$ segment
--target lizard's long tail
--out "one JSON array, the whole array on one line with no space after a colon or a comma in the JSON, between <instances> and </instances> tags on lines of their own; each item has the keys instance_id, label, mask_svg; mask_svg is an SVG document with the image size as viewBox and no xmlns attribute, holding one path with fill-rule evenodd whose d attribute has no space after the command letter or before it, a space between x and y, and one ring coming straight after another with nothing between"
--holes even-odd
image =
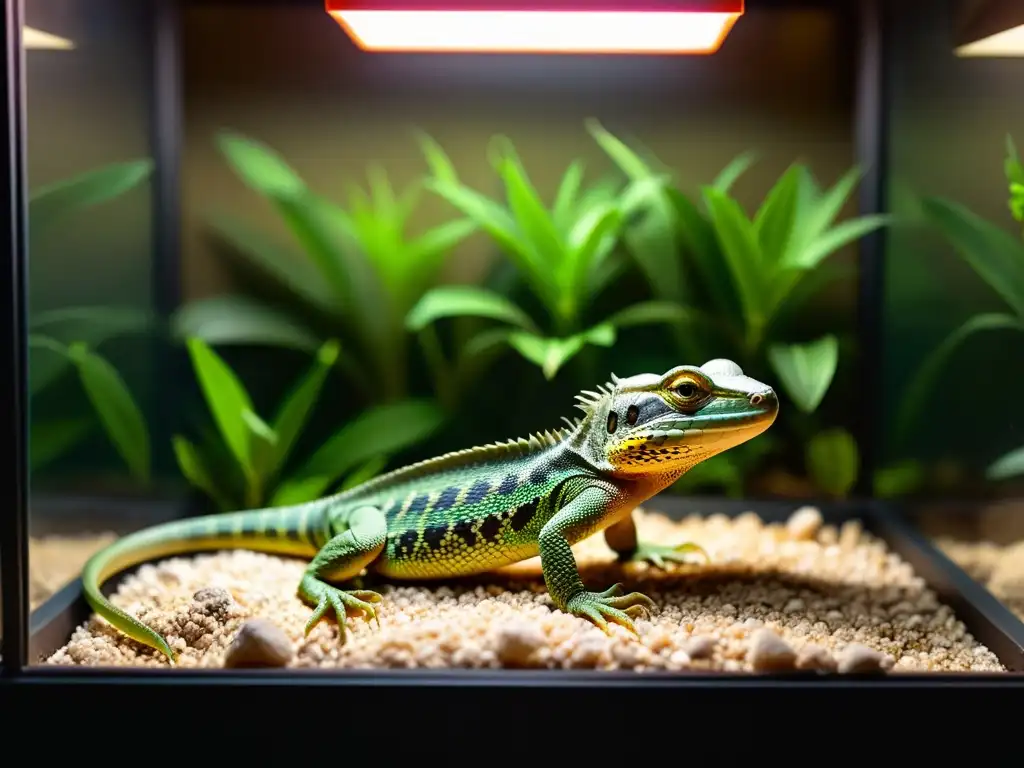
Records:
<instances>
[{"instance_id":1,"label":"lizard's long tail","mask_svg":"<svg viewBox=\"0 0 1024 768\"><path fill-rule=\"evenodd\" d=\"M219 514L170 522L144 529L125 536L91 557L82 570L82 580L85 599L95 612L128 636L165 654L173 664L176 658L166 639L131 615L110 603L101 591L103 583L119 572L145 562L174 555L210 550L242 549L310 557L316 553L315 541L322 523L321 505L310 503L296 506Z\"/></svg>"}]
</instances>

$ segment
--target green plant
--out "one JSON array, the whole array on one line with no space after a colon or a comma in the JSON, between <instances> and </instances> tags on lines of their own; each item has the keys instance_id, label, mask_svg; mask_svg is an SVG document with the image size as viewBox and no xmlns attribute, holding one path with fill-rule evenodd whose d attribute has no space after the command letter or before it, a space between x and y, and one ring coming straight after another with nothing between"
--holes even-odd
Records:
<instances>
[{"instance_id":1,"label":"green plant","mask_svg":"<svg viewBox=\"0 0 1024 768\"><path fill-rule=\"evenodd\" d=\"M625 263L616 249L621 231L650 180L637 181L618 194L605 184L583 189L584 166L579 160L570 164L562 178L552 206L546 206L533 185L510 140L498 136L492 146L491 163L503 184L506 200L504 205L462 183L445 152L432 138L422 136L421 143L433 174L426 186L472 220L498 245L547 316L540 320L499 292L480 286L455 285L441 286L427 292L407 316L407 328L420 333L442 318L465 317L487 318L499 324L480 332L462 348L460 365L484 350L507 344L551 379L586 346L611 347L622 327L655 323L678 323L684 316L683 308L666 302L641 302L600 319L589 316L588 307L623 269Z\"/></svg>"},{"instance_id":2,"label":"green plant","mask_svg":"<svg viewBox=\"0 0 1024 768\"><path fill-rule=\"evenodd\" d=\"M978 314L969 318L947 335L918 368L904 393L897 410L894 436L897 441L903 440L920 415L929 395L953 353L969 338L982 331L1005 331L1024 332L1024 230L1019 238L974 213L962 205L948 200L933 197L924 199L922 206L928 218L972 269L1006 304L1008 311ZM1007 156L1004 166L1010 194L1009 207L1016 220L1024 223L1024 174L1011 137L1007 136ZM1018 448L1000 457L986 470L989 479L1001 479L1024 474L1024 448Z\"/></svg>"},{"instance_id":3,"label":"green plant","mask_svg":"<svg viewBox=\"0 0 1024 768\"><path fill-rule=\"evenodd\" d=\"M409 396L408 339L403 320L412 305L434 281L446 255L475 229L467 219L447 222L413 237L406 233L408 220L420 195L418 183L396 194L383 170L375 165L368 168L369 194L354 184L349 186L347 210L312 191L297 173L276 153L262 143L225 130L218 136L217 145L238 177L270 203L287 228L299 251L279 246L235 216L214 216L211 226L243 258L250 269L268 279L283 301L267 301L243 294L218 296L185 305L173 321L179 337L199 337L212 344L264 344L313 352L327 337L345 340L345 352L339 364L367 398L375 402L394 402Z\"/></svg>"},{"instance_id":4,"label":"green plant","mask_svg":"<svg viewBox=\"0 0 1024 768\"><path fill-rule=\"evenodd\" d=\"M340 358L340 345L333 339L319 347L312 367L285 398L270 424L261 417L236 373L202 340L194 337L187 340L188 351L205 400L216 427L216 434L206 433L203 448L178 434L172 440L180 471L191 484L208 495L223 512L241 507L278 506L313 500L332 490L344 477L343 489L373 477L385 467L391 456L431 435L442 424L442 415L431 402L413 400L381 405L367 410L337 432L290 472L288 462L316 404L326 380Z\"/></svg>"},{"instance_id":5,"label":"green plant","mask_svg":"<svg viewBox=\"0 0 1024 768\"><path fill-rule=\"evenodd\" d=\"M824 263L828 256L889 222L885 215L866 215L834 223L860 177L859 169L851 169L831 189L820 190L807 166L793 163L768 193L752 217L729 192L733 184L755 159L749 152L732 161L711 184L701 185L699 201L694 203L674 182L653 188L646 200L646 217L630 248L657 297L682 303L693 333L687 334L685 353L702 357L731 357L756 375L770 369L798 411L808 417L818 409L834 377L839 361L839 338L832 332L810 340L789 338L787 324L824 283L846 273L840 266ZM599 145L633 183L664 176L663 172L593 120L587 126ZM740 455L718 456L718 463L734 462ZM808 469L813 475L820 462L809 462ZM685 255L685 268L679 265L680 253ZM814 479L827 483L833 482L823 476Z\"/></svg>"},{"instance_id":6,"label":"green plant","mask_svg":"<svg viewBox=\"0 0 1024 768\"><path fill-rule=\"evenodd\" d=\"M33 314L28 320L29 388L30 404L36 404L40 395L70 370L74 370L103 430L136 479L144 483L150 480L150 442L145 420L129 389L116 369L95 350L107 341L124 334L144 332L150 328L153 320L150 313L129 308L88 307L65 308ZM113 200L136 187L149 176L153 164L147 160L107 165L37 189L29 198L28 214L31 246L36 247L73 215L93 206ZM36 418L34 409L30 425L30 471L37 471L61 456L86 437L97 422L88 416L69 418Z\"/></svg>"}]
</instances>

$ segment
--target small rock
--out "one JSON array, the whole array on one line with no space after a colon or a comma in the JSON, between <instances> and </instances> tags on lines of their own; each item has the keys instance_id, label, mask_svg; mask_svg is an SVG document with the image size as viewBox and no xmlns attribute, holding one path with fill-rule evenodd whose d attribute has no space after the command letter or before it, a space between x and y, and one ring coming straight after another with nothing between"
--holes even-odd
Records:
<instances>
[{"instance_id":1,"label":"small rock","mask_svg":"<svg viewBox=\"0 0 1024 768\"><path fill-rule=\"evenodd\" d=\"M231 595L225 589L218 587L205 587L195 592L192 599L197 602L202 603L221 603L230 602L232 599Z\"/></svg>"},{"instance_id":2,"label":"small rock","mask_svg":"<svg viewBox=\"0 0 1024 768\"><path fill-rule=\"evenodd\" d=\"M795 540L809 541L814 539L823 524L823 517L816 507L806 506L800 508L793 513L787 522L786 529L789 537Z\"/></svg>"},{"instance_id":3,"label":"small rock","mask_svg":"<svg viewBox=\"0 0 1024 768\"><path fill-rule=\"evenodd\" d=\"M885 671L893 667L893 658L867 646L857 643L851 643L841 652L838 664L838 671L842 674L851 674Z\"/></svg>"},{"instance_id":4,"label":"small rock","mask_svg":"<svg viewBox=\"0 0 1024 768\"><path fill-rule=\"evenodd\" d=\"M693 660L708 659L713 656L716 646L714 639L706 636L695 636L686 641L682 649L689 658Z\"/></svg>"},{"instance_id":5,"label":"small rock","mask_svg":"<svg viewBox=\"0 0 1024 768\"><path fill-rule=\"evenodd\" d=\"M771 630L767 629L760 629L754 634L749 648L748 657L755 671L767 671L792 669L796 660L796 653L784 640Z\"/></svg>"},{"instance_id":6,"label":"small rock","mask_svg":"<svg viewBox=\"0 0 1024 768\"><path fill-rule=\"evenodd\" d=\"M836 661L826 649L818 645L813 644L809 644L800 649L797 655L796 664L797 668L803 670L832 671L836 670Z\"/></svg>"},{"instance_id":7,"label":"small rock","mask_svg":"<svg viewBox=\"0 0 1024 768\"><path fill-rule=\"evenodd\" d=\"M531 656L539 649L545 645L545 636L535 624L527 622L515 622L499 628L495 640L495 648L497 657L504 666L519 667L528 665Z\"/></svg>"},{"instance_id":8,"label":"small rock","mask_svg":"<svg viewBox=\"0 0 1024 768\"><path fill-rule=\"evenodd\" d=\"M225 657L225 667L282 667L287 665L294 655L292 643L283 630L268 620L258 618L249 620L243 624L228 650Z\"/></svg>"}]
</instances>

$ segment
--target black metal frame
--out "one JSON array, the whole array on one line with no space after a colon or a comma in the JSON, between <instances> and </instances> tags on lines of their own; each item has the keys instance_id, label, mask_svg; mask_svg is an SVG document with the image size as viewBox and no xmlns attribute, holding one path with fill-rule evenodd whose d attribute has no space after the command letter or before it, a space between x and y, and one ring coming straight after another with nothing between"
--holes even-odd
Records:
<instances>
[{"instance_id":1,"label":"black metal frame","mask_svg":"<svg viewBox=\"0 0 1024 768\"><path fill-rule=\"evenodd\" d=\"M78 582L63 589L28 619L26 434L27 428L25 329L26 210L23 57L21 41L22 0L5 0L4 33L6 52L3 91L5 99L6 182L1 193L11 222L5 248L3 344L12 372L3 378L3 415L16 455L4 463L5 514L0 514L0 585L3 591L3 681L13 687L60 691L61 697L80 688L130 686L137 690L166 690L166 686L199 686L211 692L255 688L300 695L328 684L390 689L442 691L452 687L500 690L502 696L518 688L543 689L546 693L576 687L650 692L667 688L705 692L808 687L849 690L862 687L890 692L895 687L964 690L964 686L1010 686L1024 683L1016 674L951 676L947 675L892 676L868 679L808 679L808 675L649 675L547 671L539 673L423 672L348 672L341 674L164 670L76 670L26 666L28 657L64 640L84 615ZM924 540L892 507L870 500L828 508L828 516L859 517L890 543L958 613L976 635L997 653L1007 666L1024 672L1024 626L986 590ZM157 277L161 309L169 309L177 292L179 112L180 83L176 18L179 4L201 0L154 0L154 149L157 156ZM882 0L862 0L841 6L858 8L860 21L855 130L858 155L868 174L860 196L864 213L885 211L887 101L885 19ZM868 378L878 369L881 348L880 321L884 248L881 234L864 239L861 249L860 329L862 333L861 369ZM861 415L859 442L867 457L865 476L871 478L876 414L867 408ZM820 5L822 0L786 0L778 5ZM774 505L749 501L744 506L767 510ZM861 485L858 493L869 498L871 488ZM730 505L716 499L715 511Z\"/></svg>"}]
</instances>

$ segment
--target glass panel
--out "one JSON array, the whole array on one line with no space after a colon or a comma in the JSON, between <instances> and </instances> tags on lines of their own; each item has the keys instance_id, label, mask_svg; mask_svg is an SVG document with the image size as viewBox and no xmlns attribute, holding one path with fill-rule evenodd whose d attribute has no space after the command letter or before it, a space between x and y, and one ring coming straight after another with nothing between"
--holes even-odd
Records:
<instances>
[{"instance_id":1,"label":"glass panel","mask_svg":"<svg viewBox=\"0 0 1024 768\"><path fill-rule=\"evenodd\" d=\"M893 33L901 42L895 56L892 84L891 186L892 208L906 223L891 230L888 251L886 318L886 464L877 492L907 499L943 548L1020 613L1024 596L1024 461L1024 406L1014 394L1024 378L1021 314L1024 308L1024 172L1014 154L1024 143L1024 104L1019 96L1024 78L1024 48L1013 48L1013 33L994 38L1001 30L1024 29L1024 16L1014 3L947 3L942 13L923 10L924 3L901 4Z\"/></svg>"},{"instance_id":2,"label":"glass panel","mask_svg":"<svg viewBox=\"0 0 1024 768\"><path fill-rule=\"evenodd\" d=\"M148 53L148 14L142 4L123 0L92 0L88 3L40 0L26 4L26 66L30 243L29 327L30 397L30 605L34 611L75 579L89 556L122 533L158 520L165 512L159 503L170 457L157 415L166 408L157 397L158 326L153 316L156 302L152 234L152 166L149 133L151 80ZM76 599L74 590L61 598Z\"/></svg>"}]
</instances>

